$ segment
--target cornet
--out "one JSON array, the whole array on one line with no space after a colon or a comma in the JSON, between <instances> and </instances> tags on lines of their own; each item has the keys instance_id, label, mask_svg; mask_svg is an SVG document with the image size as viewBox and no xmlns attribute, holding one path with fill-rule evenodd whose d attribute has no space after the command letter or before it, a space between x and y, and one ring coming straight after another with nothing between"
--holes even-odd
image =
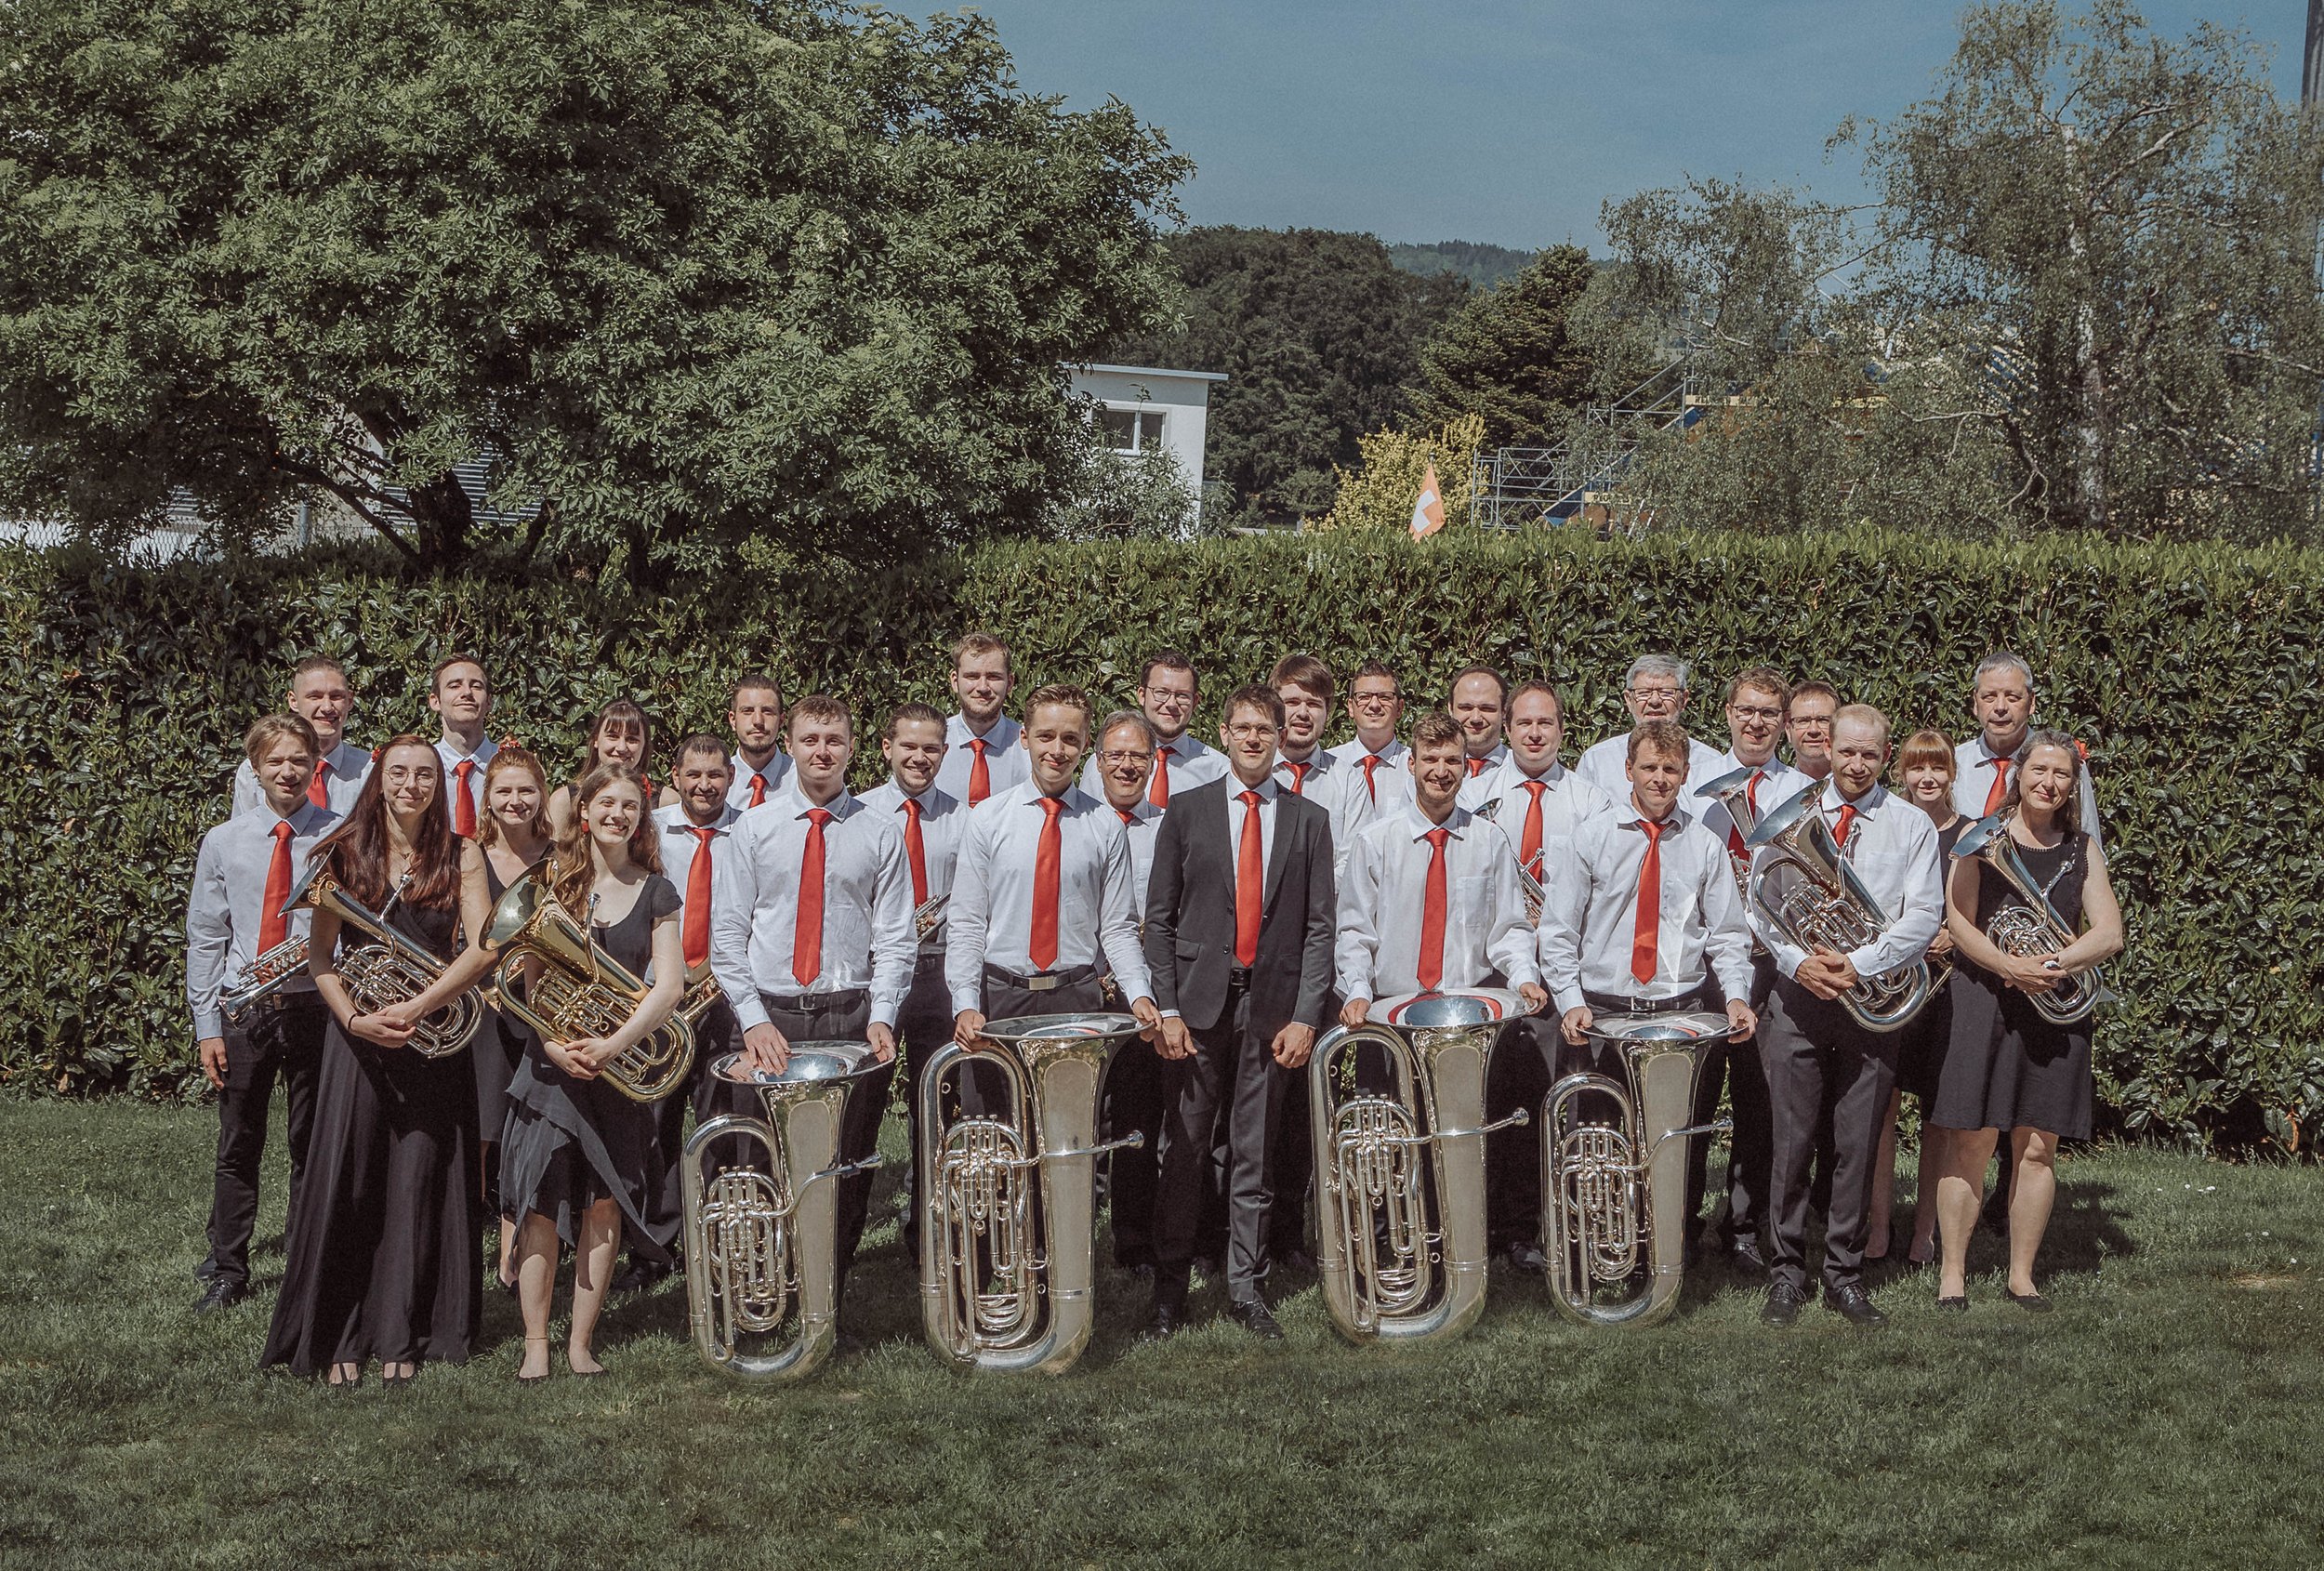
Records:
<instances>
[{"instance_id":1,"label":"cornet","mask_svg":"<svg viewBox=\"0 0 2324 1571\"><path fill-rule=\"evenodd\" d=\"M238 1018L261 1000L272 995L309 966L310 947L307 935L299 934L285 939L256 957L236 985L222 992L219 1000L220 1011L228 1018Z\"/></svg>"}]
</instances>

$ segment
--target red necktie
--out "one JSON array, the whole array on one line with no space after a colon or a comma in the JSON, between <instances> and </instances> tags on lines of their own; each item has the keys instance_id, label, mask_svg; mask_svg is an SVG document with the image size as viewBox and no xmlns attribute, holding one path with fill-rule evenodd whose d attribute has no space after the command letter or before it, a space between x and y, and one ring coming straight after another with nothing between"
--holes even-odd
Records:
<instances>
[{"instance_id":1,"label":"red necktie","mask_svg":"<svg viewBox=\"0 0 2324 1571\"><path fill-rule=\"evenodd\" d=\"M1236 956L1238 964L1247 968L1254 964L1260 933L1264 878L1261 821L1260 814L1261 797L1256 791L1247 790L1239 795L1245 810L1238 845L1236 893Z\"/></svg>"},{"instance_id":2,"label":"red necktie","mask_svg":"<svg viewBox=\"0 0 2324 1571\"><path fill-rule=\"evenodd\" d=\"M1127 826L1136 822L1137 815L1134 810L1117 808L1116 811L1122 822Z\"/></svg>"},{"instance_id":3,"label":"red necktie","mask_svg":"<svg viewBox=\"0 0 2324 1571\"><path fill-rule=\"evenodd\" d=\"M318 759L307 793L307 801L319 808L327 808L329 804L325 778L325 772L328 766L327 759Z\"/></svg>"},{"instance_id":4,"label":"red necktie","mask_svg":"<svg viewBox=\"0 0 2324 1571\"><path fill-rule=\"evenodd\" d=\"M707 826L685 825L699 842L690 866L681 934L683 959L690 970L701 964L708 956L712 878L712 842L715 830Z\"/></svg>"},{"instance_id":5,"label":"red necktie","mask_svg":"<svg viewBox=\"0 0 2324 1571\"><path fill-rule=\"evenodd\" d=\"M288 898L292 881L292 866L290 844L294 832L292 825L286 820L280 820L273 828L274 844L270 862L262 897L257 951L262 955L284 941L288 922L281 911Z\"/></svg>"},{"instance_id":6,"label":"red necktie","mask_svg":"<svg viewBox=\"0 0 2324 1571\"><path fill-rule=\"evenodd\" d=\"M1521 865L1528 871L1538 877L1543 826L1542 799L1547 787L1544 782L1528 780L1521 783L1530 797L1522 834L1519 853Z\"/></svg>"},{"instance_id":7,"label":"red necktie","mask_svg":"<svg viewBox=\"0 0 2324 1571\"><path fill-rule=\"evenodd\" d=\"M917 799L905 797L901 807L907 818L905 840L912 880L915 906L924 904L928 898L925 850L921 827L921 805Z\"/></svg>"},{"instance_id":8,"label":"red necktie","mask_svg":"<svg viewBox=\"0 0 2324 1571\"><path fill-rule=\"evenodd\" d=\"M1062 832L1060 822L1064 804L1059 797L1043 797L1039 804L1046 816L1038 839L1035 866L1035 889L1027 953L1035 971L1047 971L1056 963L1059 943L1059 910L1062 867Z\"/></svg>"},{"instance_id":9,"label":"red necktie","mask_svg":"<svg viewBox=\"0 0 2324 1571\"><path fill-rule=\"evenodd\" d=\"M1483 757L1477 757L1467 759L1467 772L1472 779L1483 773L1490 762L1489 759Z\"/></svg>"},{"instance_id":10,"label":"red necktie","mask_svg":"<svg viewBox=\"0 0 2324 1571\"><path fill-rule=\"evenodd\" d=\"M1730 815L1730 828L1728 839L1728 848L1732 858L1742 859L1748 856L1748 847L1741 831ZM1756 820L1759 811L1756 799L1756 786L1763 777L1763 771L1755 770L1747 784L1746 796L1750 811Z\"/></svg>"},{"instance_id":11,"label":"red necktie","mask_svg":"<svg viewBox=\"0 0 2324 1571\"><path fill-rule=\"evenodd\" d=\"M795 931L793 973L803 988L820 976L825 864L825 825L834 816L828 811L818 808L807 812L811 825L805 842L799 877L797 922Z\"/></svg>"},{"instance_id":12,"label":"red necktie","mask_svg":"<svg viewBox=\"0 0 2324 1571\"><path fill-rule=\"evenodd\" d=\"M1168 809L1169 795L1169 751L1167 746L1157 750L1155 772L1150 784L1148 801L1158 809Z\"/></svg>"},{"instance_id":13,"label":"red necktie","mask_svg":"<svg viewBox=\"0 0 2324 1571\"><path fill-rule=\"evenodd\" d=\"M1375 774L1382 760L1378 754L1367 753L1359 760L1365 775L1368 799L1377 802L1377 791Z\"/></svg>"},{"instance_id":14,"label":"red necktie","mask_svg":"<svg viewBox=\"0 0 2324 1571\"><path fill-rule=\"evenodd\" d=\"M1834 827L1834 842L1836 847L1844 849L1858 810L1852 804L1843 804L1840 809Z\"/></svg>"},{"instance_id":15,"label":"red necktie","mask_svg":"<svg viewBox=\"0 0 2324 1571\"><path fill-rule=\"evenodd\" d=\"M471 759L457 765L455 772L457 795L453 806L455 834L464 838L474 838L477 828L474 801L469 792L469 783L476 766Z\"/></svg>"},{"instance_id":16,"label":"red necktie","mask_svg":"<svg viewBox=\"0 0 2324 1571\"><path fill-rule=\"evenodd\" d=\"M754 771L751 776L751 786L748 806L753 807L762 805L766 796L766 781L764 772Z\"/></svg>"},{"instance_id":17,"label":"red necktie","mask_svg":"<svg viewBox=\"0 0 2324 1571\"><path fill-rule=\"evenodd\" d=\"M1426 877L1423 912L1415 974L1423 991L1434 991L1442 981L1446 919L1446 845L1450 831L1441 827L1430 830L1424 837L1432 845L1432 857Z\"/></svg>"},{"instance_id":18,"label":"red necktie","mask_svg":"<svg viewBox=\"0 0 2324 1571\"><path fill-rule=\"evenodd\" d=\"M986 757L987 744L983 738L972 738L968 745L974 750L967 796L968 804L974 806L990 797L991 789L989 767Z\"/></svg>"},{"instance_id":19,"label":"red necktie","mask_svg":"<svg viewBox=\"0 0 2324 1571\"><path fill-rule=\"evenodd\" d=\"M1657 970L1659 903L1661 874L1659 856L1659 837L1668 825L1642 818L1638 823L1647 838L1647 848L1640 870L1636 917L1631 972L1642 985L1652 982Z\"/></svg>"},{"instance_id":20,"label":"red necktie","mask_svg":"<svg viewBox=\"0 0 2324 1571\"><path fill-rule=\"evenodd\" d=\"M1292 773L1291 787L1294 794L1303 795L1303 783L1305 775L1313 766L1311 762L1293 762L1286 759L1284 766Z\"/></svg>"},{"instance_id":21,"label":"red necktie","mask_svg":"<svg viewBox=\"0 0 2324 1571\"><path fill-rule=\"evenodd\" d=\"M1988 760L1995 772L1981 816L1990 816L1998 811L2006 794L2008 772L2013 761L2011 758L2004 756Z\"/></svg>"}]
</instances>

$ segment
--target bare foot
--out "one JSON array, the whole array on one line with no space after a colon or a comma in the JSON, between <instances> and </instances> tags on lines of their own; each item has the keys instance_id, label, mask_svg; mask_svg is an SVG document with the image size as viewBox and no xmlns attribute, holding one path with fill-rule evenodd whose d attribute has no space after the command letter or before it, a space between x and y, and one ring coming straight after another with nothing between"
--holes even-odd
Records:
<instances>
[{"instance_id":1,"label":"bare foot","mask_svg":"<svg viewBox=\"0 0 2324 1571\"><path fill-rule=\"evenodd\" d=\"M573 1373L579 1376L591 1376L602 1374L604 1370L602 1366L594 1356L590 1349L586 1345L575 1343L568 1346L568 1364Z\"/></svg>"},{"instance_id":2,"label":"bare foot","mask_svg":"<svg viewBox=\"0 0 2324 1571\"><path fill-rule=\"evenodd\" d=\"M526 1337L518 1379L528 1381L545 1379L549 1371L548 1339L545 1336L537 1338Z\"/></svg>"}]
</instances>

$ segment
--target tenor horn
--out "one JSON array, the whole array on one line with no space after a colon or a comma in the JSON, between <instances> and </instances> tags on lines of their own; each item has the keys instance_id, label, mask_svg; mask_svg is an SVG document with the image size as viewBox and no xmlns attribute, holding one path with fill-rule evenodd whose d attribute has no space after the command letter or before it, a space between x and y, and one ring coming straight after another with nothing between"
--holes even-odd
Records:
<instances>
[{"instance_id":1,"label":"tenor horn","mask_svg":"<svg viewBox=\"0 0 2324 1571\"><path fill-rule=\"evenodd\" d=\"M1412 995L1379 1001L1375 1020L1326 1033L1308 1063L1318 1222L1318 1270L1327 1309L1341 1335L1353 1341L1444 1340L1464 1332L1483 1310L1487 1274L1485 1135L1528 1121L1524 1108L1491 1125L1485 1122L1485 1091L1490 1054L1503 1028L1525 1011L1513 992L1477 989ZM1366 1049L1386 1059L1386 1089L1366 1090Z\"/></svg>"},{"instance_id":2,"label":"tenor horn","mask_svg":"<svg viewBox=\"0 0 2324 1571\"><path fill-rule=\"evenodd\" d=\"M2047 891L2026 865L2001 816L1983 818L1961 833L1952 852L1955 858L1977 857L1987 869L2000 877L2017 895L2019 904L2002 905L1985 926L1987 938L2007 956L2037 958L2053 957L2077 938L2049 900ZM2062 1026L2084 1022L2107 995L2099 968L2067 975L2051 991L2026 995L2032 1007L2046 1022Z\"/></svg>"},{"instance_id":3,"label":"tenor horn","mask_svg":"<svg viewBox=\"0 0 2324 1571\"><path fill-rule=\"evenodd\" d=\"M1062 1374L1078 1358L1092 1332L1096 1157L1143 1142L1138 1131L1101 1143L1096 1138L1101 1090L1112 1055L1142 1030L1135 1017L1116 1013L1067 1013L988 1021L982 1032L996 1049L972 1052L950 1041L931 1055L918 1089L922 1319L925 1340L944 1360L962 1369ZM944 1118L947 1086L970 1064L991 1065L1007 1084L1003 1113Z\"/></svg>"},{"instance_id":4,"label":"tenor horn","mask_svg":"<svg viewBox=\"0 0 2324 1571\"><path fill-rule=\"evenodd\" d=\"M804 1378L825 1361L836 1344L838 1300L837 1180L880 1166L877 1155L853 1163L839 1160L849 1100L880 1064L866 1043L808 1041L793 1044L783 1072L754 1071L740 1053L721 1054L709 1068L716 1079L754 1089L763 1107L764 1119L729 1114L703 1123L686 1143L681 1163L684 1243L690 1327L697 1351L712 1367L746 1380L789 1381ZM705 1174L709 1155L721 1140L758 1144L757 1157ZM789 1325L788 1340L772 1340Z\"/></svg>"},{"instance_id":5,"label":"tenor horn","mask_svg":"<svg viewBox=\"0 0 2324 1571\"><path fill-rule=\"evenodd\" d=\"M328 869L326 856L310 859L283 908L329 912L371 941L350 946L342 943L334 965L360 1015L396 1008L419 996L441 977L447 964L387 921L412 877L407 873L377 914L351 896ZM444 1058L468 1047L482 1019L482 1003L473 988L461 993L418 1022L405 1045L425 1058Z\"/></svg>"},{"instance_id":6,"label":"tenor horn","mask_svg":"<svg viewBox=\"0 0 2324 1571\"><path fill-rule=\"evenodd\" d=\"M1756 853L1748 896L1787 941L1803 950L1827 949L1845 954L1875 941L1891 920L1845 860L1818 811L1826 783L1818 782L1761 819L1746 842ZM1927 1003L1934 984L1925 957L1878 976L1863 976L1838 1001L1867 1030L1882 1033L1900 1029Z\"/></svg>"},{"instance_id":7,"label":"tenor horn","mask_svg":"<svg viewBox=\"0 0 2324 1571\"><path fill-rule=\"evenodd\" d=\"M1667 1318L1676 1308L1684 1273L1688 1141L1730 1128L1728 1121L1690 1126L1704 1048L1732 1030L1724 1015L1675 1012L1597 1019L1586 1035L1619 1054L1621 1078L1585 1070L1559 1078L1545 1098L1542 1115L1542 1229L1552 1303L1565 1317L1580 1324L1649 1326ZM1615 1109L1612 1122L1586 1117L1588 1100L1608 1100Z\"/></svg>"}]
</instances>

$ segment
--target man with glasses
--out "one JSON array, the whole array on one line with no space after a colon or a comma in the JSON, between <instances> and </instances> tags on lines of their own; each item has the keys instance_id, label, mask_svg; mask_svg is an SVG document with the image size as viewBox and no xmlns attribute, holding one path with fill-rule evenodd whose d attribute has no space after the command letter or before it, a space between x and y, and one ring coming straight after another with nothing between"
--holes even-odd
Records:
<instances>
[{"instance_id":1,"label":"man with glasses","mask_svg":"<svg viewBox=\"0 0 2324 1571\"><path fill-rule=\"evenodd\" d=\"M1153 1219L1163 1118L1163 1063L1157 1054L1141 1047L1118 1051L1110 1067L1104 1089L1105 1126L1109 1141L1137 1129L1144 1137L1141 1146L1116 1149L1107 1156L1106 1181L1115 1261L1118 1267L1150 1275L1153 1265ZM1164 814L1145 799L1157 747L1151 724L1138 710L1116 710L1100 722L1096 757L1107 806L1119 817L1129 846L1136 912L1142 924L1157 830ZM1119 1002L1110 978L1108 973L1109 1002Z\"/></svg>"},{"instance_id":2,"label":"man with glasses","mask_svg":"<svg viewBox=\"0 0 2324 1571\"><path fill-rule=\"evenodd\" d=\"M1354 739L1328 749L1333 759L1362 775L1367 798L1377 811L1390 808L1411 794L1411 778L1405 765L1409 751L1398 735L1404 706L1397 677L1381 663L1370 660L1358 668L1351 683L1348 704L1355 733Z\"/></svg>"},{"instance_id":3,"label":"man with glasses","mask_svg":"<svg viewBox=\"0 0 2324 1571\"><path fill-rule=\"evenodd\" d=\"M1682 724L1688 697L1689 667L1684 662L1665 654L1644 654L1633 660L1627 671L1623 693L1625 705L1635 722L1665 719ZM1629 797L1631 786L1628 770L1631 735L1628 732L1604 739L1581 753L1575 772L1618 803ZM1718 751L1690 736L1687 778L1698 784L1721 773L1722 760Z\"/></svg>"},{"instance_id":4,"label":"man with glasses","mask_svg":"<svg viewBox=\"0 0 2324 1571\"><path fill-rule=\"evenodd\" d=\"M1197 679L1190 660L1181 653L1166 650L1146 660L1137 692L1142 713L1153 728L1156 743L1153 774L1147 788L1147 799L1156 810L1169 810L1173 794L1223 777L1228 769L1221 756L1188 733L1198 699ZM1093 756L1081 777L1081 789L1093 798L1104 795L1100 761Z\"/></svg>"},{"instance_id":5,"label":"man with glasses","mask_svg":"<svg viewBox=\"0 0 2324 1571\"><path fill-rule=\"evenodd\" d=\"M1840 706L1836 689L1821 680L1809 680L1793 687L1788 703L1786 729L1795 769L1809 784L1829 779L1832 771L1832 735L1834 717Z\"/></svg>"}]
</instances>

